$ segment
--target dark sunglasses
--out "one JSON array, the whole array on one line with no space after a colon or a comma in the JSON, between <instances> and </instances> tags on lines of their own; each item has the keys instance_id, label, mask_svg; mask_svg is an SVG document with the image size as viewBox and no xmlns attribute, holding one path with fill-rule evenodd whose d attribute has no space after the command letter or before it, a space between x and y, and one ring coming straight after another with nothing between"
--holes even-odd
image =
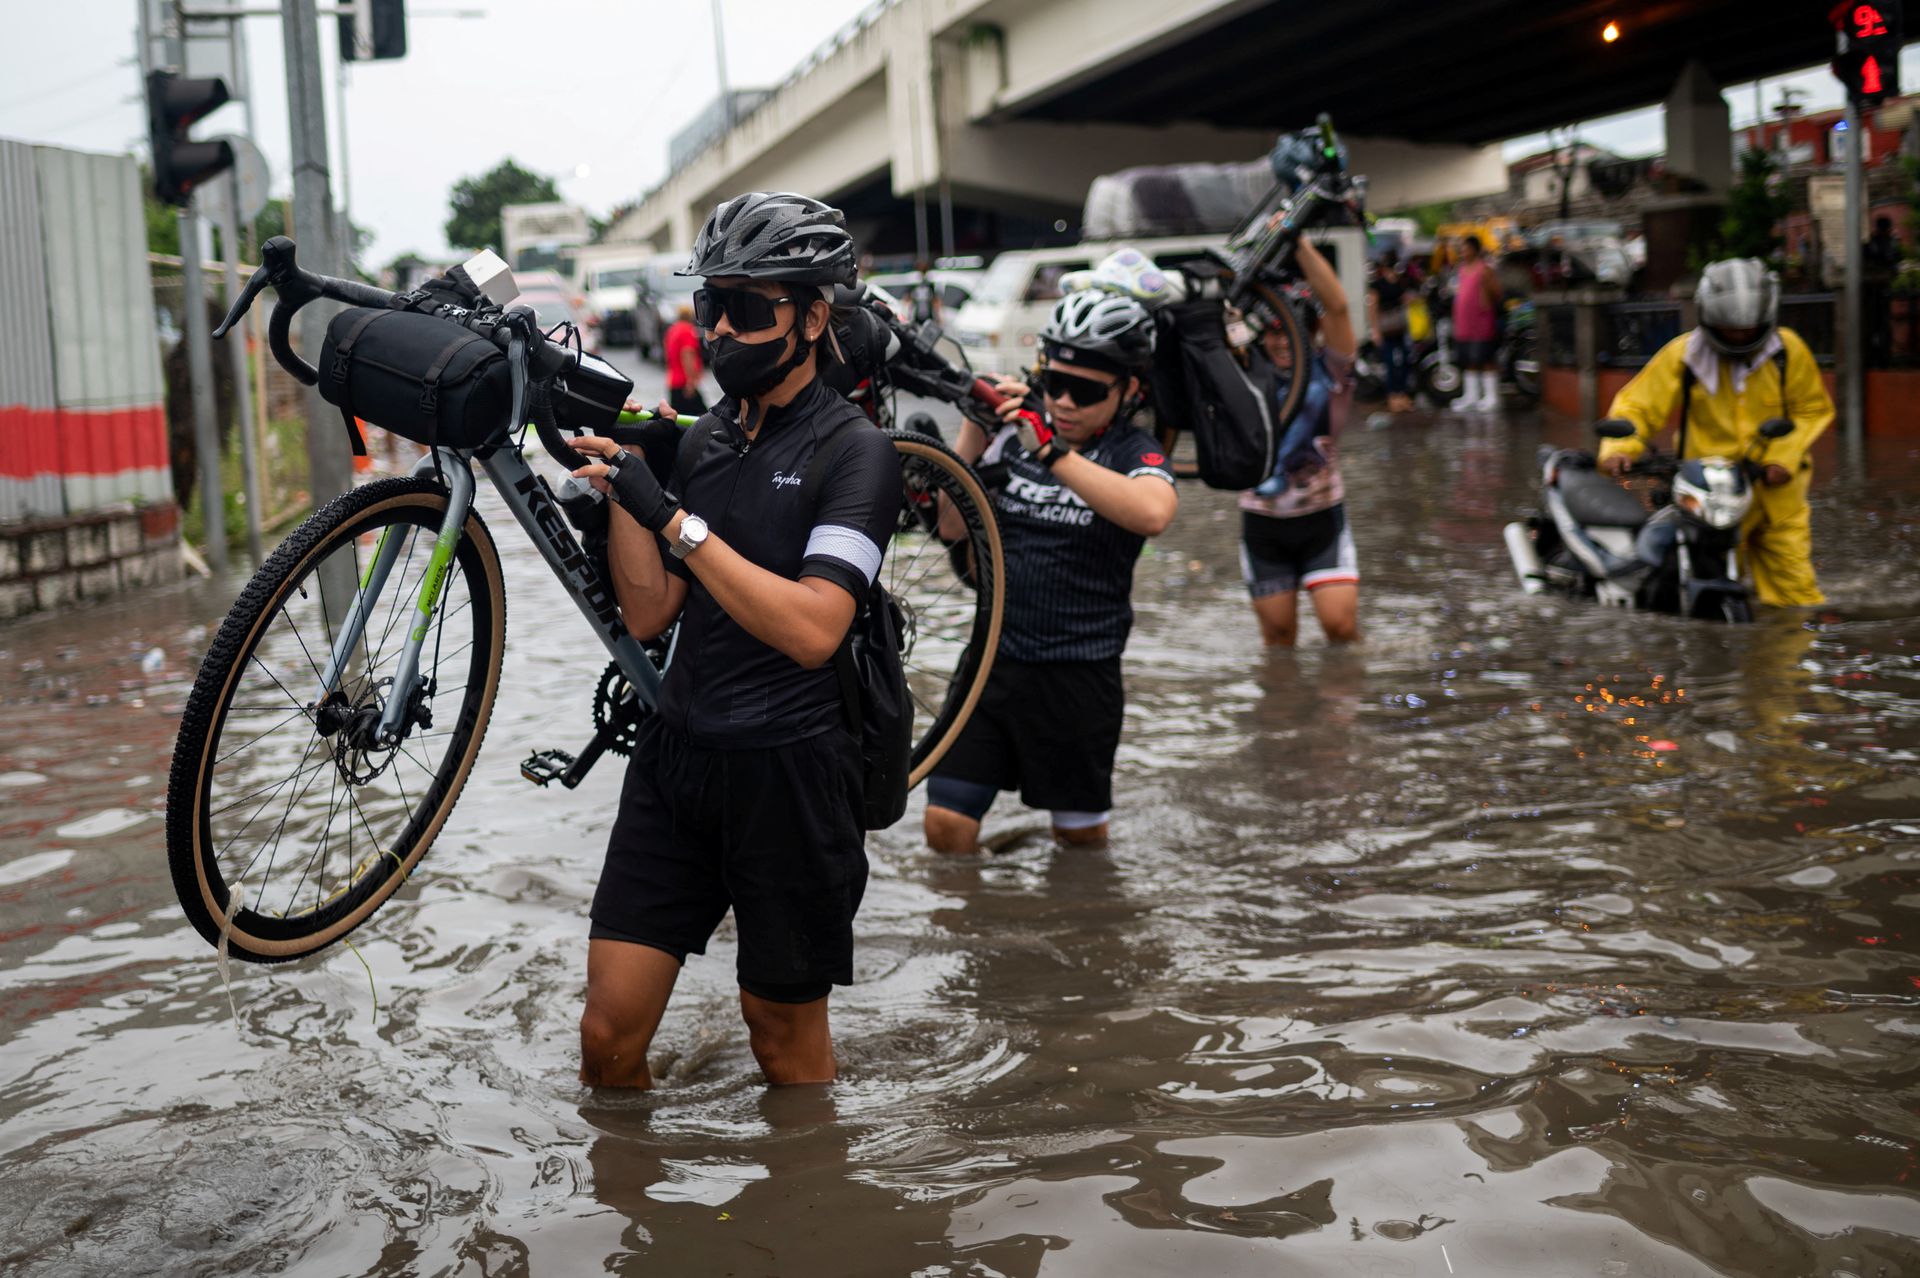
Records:
<instances>
[{"instance_id":1,"label":"dark sunglasses","mask_svg":"<svg viewBox=\"0 0 1920 1278\"><path fill-rule=\"evenodd\" d=\"M774 327L778 321L777 305L794 300L785 296L771 298L750 289L733 289L708 286L697 289L691 294L695 323L700 328L711 331L716 328L724 315L736 332L752 332Z\"/></svg>"},{"instance_id":2,"label":"dark sunglasses","mask_svg":"<svg viewBox=\"0 0 1920 1278\"><path fill-rule=\"evenodd\" d=\"M1045 369L1041 375L1042 387L1047 395L1057 399L1069 399L1077 407L1090 407L1102 403L1113 394L1119 383L1068 373L1055 369Z\"/></svg>"}]
</instances>

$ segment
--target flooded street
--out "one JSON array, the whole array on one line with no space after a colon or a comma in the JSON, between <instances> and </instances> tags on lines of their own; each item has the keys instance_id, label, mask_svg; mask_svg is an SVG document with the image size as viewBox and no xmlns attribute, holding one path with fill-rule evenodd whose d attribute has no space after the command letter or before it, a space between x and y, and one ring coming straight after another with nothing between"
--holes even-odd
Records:
<instances>
[{"instance_id":1,"label":"flooded street","mask_svg":"<svg viewBox=\"0 0 1920 1278\"><path fill-rule=\"evenodd\" d=\"M1920 448L1878 441L1864 478L1845 478L1830 448L1814 495L1817 563L1831 606L1735 629L1579 607L1517 590L1499 530L1532 502L1534 448L1571 428L1419 418L1369 430L1362 414L1347 444L1349 504L1363 572L1360 649L1264 653L1239 581L1233 497L1186 483L1179 520L1141 562L1111 851L1057 852L1036 836L983 860L945 861L919 848L920 805L869 843L873 877L857 924L859 982L832 1003L843 1081L827 1090L765 1091L738 1020L731 925L685 971L656 1046L656 1093L596 1096L576 1082L588 913L621 774L610 759L575 793L530 788L517 766L532 749L581 747L602 653L490 491L480 500L507 564L504 691L461 805L411 881L346 947L289 966L220 968L173 898L160 819L173 736L198 658L240 583L200 583L0 630L0 1274L991 1275L1748 1275L1868 1278L1920 1271ZM1002 798L987 830L1043 833L1044 818Z\"/></svg>"}]
</instances>

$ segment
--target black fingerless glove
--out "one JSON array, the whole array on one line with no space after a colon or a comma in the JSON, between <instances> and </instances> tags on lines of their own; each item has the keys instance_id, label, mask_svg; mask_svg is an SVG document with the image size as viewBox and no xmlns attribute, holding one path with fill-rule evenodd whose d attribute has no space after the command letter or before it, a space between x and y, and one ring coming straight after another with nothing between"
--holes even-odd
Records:
<instances>
[{"instance_id":1,"label":"black fingerless glove","mask_svg":"<svg viewBox=\"0 0 1920 1278\"><path fill-rule=\"evenodd\" d=\"M614 500L645 528L656 533L663 531L679 508L679 498L663 488L643 459L623 451L609 462L608 482Z\"/></svg>"}]
</instances>

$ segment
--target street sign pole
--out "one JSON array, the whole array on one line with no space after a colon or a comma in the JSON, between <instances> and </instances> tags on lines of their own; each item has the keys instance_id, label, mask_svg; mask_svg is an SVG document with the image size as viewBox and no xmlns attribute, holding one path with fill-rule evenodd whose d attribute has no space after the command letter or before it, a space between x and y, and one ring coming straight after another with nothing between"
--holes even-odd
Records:
<instances>
[{"instance_id":1,"label":"street sign pole","mask_svg":"<svg viewBox=\"0 0 1920 1278\"><path fill-rule=\"evenodd\" d=\"M257 566L263 560L259 472L255 438L255 409L252 380L248 366L246 327L233 328L223 340L228 347L235 385L249 559ZM242 202L239 164L227 173L227 194L221 226L227 305L232 306L244 287L240 271L239 248Z\"/></svg>"},{"instance_id":2,"label":"street sign pole","mask_svg":"<svg viewBox=\"0 0 1920 1278\"><path fill-rule=\"evenodd\" d=\"M1862 116L1858 106L1850 100L1845 112L1846 136L1844 227L1846 236L1844 267L1845 343L1843 353L1843 434L1850 457L1860 459L1863 440L1864 402L1863 350L1866 338L1863 298L1862 191Z\"/></svg>"},{"instance_id":3,"label":"street sign pole","mask_svg":"<svg viewBox=\"0 0 1920 1278\"><path fill-rule=\"evenodd\" d=\"M200 218L191 203L179 209L178 223L183 273L183 325L188 348L189 377L193 407L196 452L198 456L206 561L215 574L224 573L228 564L221 476L219 442L213 384L210 335L200 257Z\"/></svg>"},{"instance_id":4,"label":"street sign pole","mask_svg":"<svg viewBox=\"0 0 1920 1278\"><path fill-rule=\"evenodd\" d=\"M282 0L281 10L288 92L295 216L300 229L299 260L302 267L320 274L339 275L341 260L335 241L317 16L315 0ZM307 389L310 495L315 509L351 486L351 459L346 433L337 427L336 414L315 388ZM322 300L304 308L301 319L311 362L317 361L319 338L336 307Z\"/></svg>"}]
</instances>

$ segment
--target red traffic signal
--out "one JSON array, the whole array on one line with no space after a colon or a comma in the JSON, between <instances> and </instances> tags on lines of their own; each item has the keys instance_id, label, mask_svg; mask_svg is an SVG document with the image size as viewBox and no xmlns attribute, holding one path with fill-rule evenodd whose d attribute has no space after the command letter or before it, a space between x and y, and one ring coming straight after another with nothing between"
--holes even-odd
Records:
<instances>
[{"instance_id":1,"label":"red traffic signal","mask_svg":"<svg viewBox=\"0 0 1920 1278\"><path fill-rule=\"evenodd\" d=\"M167 71L153 71L147 77L150 146L155 196L162 202L184 207L196 186L230 168L235 162L231 146L225 142L196 142L187 135L192 124L230 100L226 83L218 78L185 79Z\"/></svg>"},{"instance_id":2,"label":"red traffic signal","mask_svg":"<svg viewBox=\"0 0 1920 1278\"><path fill-rule=\"evenodd\" d=\"M1855 107L1873 106L1899 92L1898 60L1902 37L1902 14L1900 0L1844 0L1830 11L1829 18L1836 31L1837 54L1830 67L1846 88L1850 101Z\"/></svg>"}]
</instances>

